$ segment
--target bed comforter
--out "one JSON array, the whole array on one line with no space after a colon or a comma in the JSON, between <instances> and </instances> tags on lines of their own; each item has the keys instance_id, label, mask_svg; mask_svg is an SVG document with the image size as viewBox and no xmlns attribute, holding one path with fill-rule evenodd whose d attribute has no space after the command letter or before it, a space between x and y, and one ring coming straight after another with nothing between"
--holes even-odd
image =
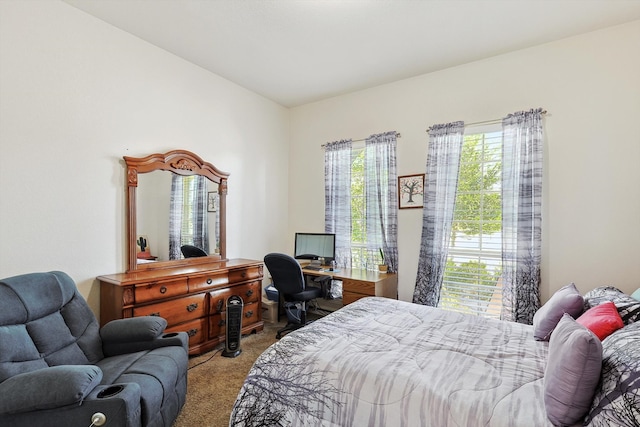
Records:
<instances>
[{"instance_id":1,"label":"bed comforter","mask_svg":"<svg viewBox=\"0 0 640 427\"><path fill-rule=\"evenodd\" d=\"M230 420L230 426L428 426L437 427L460 426L536 426L552 426L546 417L543 399L543 377L549 343L534 341L531 326L476 317L390 299L372 297L362 299L286 336L266 350L256 361L238 395Z\"/></svg>"}]
</instances>

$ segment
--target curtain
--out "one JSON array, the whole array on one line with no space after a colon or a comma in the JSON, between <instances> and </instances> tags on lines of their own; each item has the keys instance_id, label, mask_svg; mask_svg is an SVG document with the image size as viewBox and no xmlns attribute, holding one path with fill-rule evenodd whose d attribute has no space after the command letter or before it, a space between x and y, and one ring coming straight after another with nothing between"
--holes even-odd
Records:
<instances>
[{"instance_id":1,"label":"curtain","mask_svg":"<svg viewBox=\"0 0 640 427\"><path fill-rule=\"evenodd\" d=\"M199 175L189 176L184 176L173 174L171 186L169 228L169 259L173 260L182 258L180 247L185 244L191 244L200 248L209 253L208 219L207 210L207 178Z\"/></svg>"},{"instance_id":2,"label":"curtain","mask_svg":"<svg viewBox=\"0 0 640 427\"><path fill-rule=\"evenodd\" d=\"M397 202L396 131L369 136L365 143L365 184L367 247L367 265L376 265L382 249L385 262L389 272L397 272L398 262L397 233L397 215L398 211Z\"/></svg>"},{"instance_id":3,"label":"curtain","mask_svg":"<svg viewBox=\"0 0 640 427\"><path fill-rule=\"evenodd\" d=\"M325 232L336 234L336 263L339 268L351 268L351 173L352 153L351 140L343 140L325 144Z\"/></svg>"},{"instance_id":4,"label":"curtain","mask_svg":"<svg viewBox=\"0 0 640 427\"><path fill-rule=\"evenodd\" d=\"M182 218L182 207L184 203L184 196L182 175L172 174L170 201L169 232L169 260L181 259L181 252Z\"/></svg>"},{"instance_id":5,"label":"curtain","mask_svg":"<svg viewBox=\"0 0 640 427\"><path fill-rule=\"evenodd\" d=\"M429 142L425 182L423 216L422 234L416 284L414 291L413 302L436 307L440 298L440 294L447 257L452 225L458 181L458 176L464 133L464 123L460 121L451 123L432 126L429 130Z\"/></svg>"},{"instance_id":6,"label":"curtain","mask_svg":"<svg viewBox=\"0 0 640 427\"><path fill-rule=\"evenodd\" d=\"M201 248L208 254L210 253L209 246L209 232L207 208L208 198L208 179L204 176L197 175L193 177L193 200L192 207L193 245Z\"/></svg>"},{"instance_id":7,"label":"curtain","mask_svg":"<svg viewBox=\"0 0 640 427\"><path fill-rule=\"evenodd\" d=\"M531 324L536 311L540 306L540 294L541 230L543 140L542 117L542 109L513 113L503 119L502 232L503 288L502 293L503 303L501 319Z\"/></svg>"}]
</instances>

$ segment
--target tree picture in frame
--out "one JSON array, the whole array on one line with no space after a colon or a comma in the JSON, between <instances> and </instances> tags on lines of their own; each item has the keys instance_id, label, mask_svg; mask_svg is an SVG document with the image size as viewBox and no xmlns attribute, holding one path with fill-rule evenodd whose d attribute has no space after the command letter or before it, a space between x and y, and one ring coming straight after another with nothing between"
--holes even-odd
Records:
<instances>
[{"instance_id":1,"label":"tree picture in frame","mask_svg":"<svg viewBox=\"0 0 640 427\"><path fill-rule=\"evenodd\" d=\"M412 175L398 176L398 187L399 209L422 208L424 203L424 184L425 174L416 174Z\"/></svg>"}]
</instances>

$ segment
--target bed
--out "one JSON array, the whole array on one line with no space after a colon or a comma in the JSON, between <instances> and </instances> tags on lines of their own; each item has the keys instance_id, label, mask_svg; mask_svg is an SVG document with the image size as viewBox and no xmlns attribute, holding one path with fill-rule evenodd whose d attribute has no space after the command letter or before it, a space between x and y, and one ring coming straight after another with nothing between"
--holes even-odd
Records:
<instances>
[{"instance_id":1,"label":"bed","mask_svg":"<svg viewBox=\"0 0 640 427\"><path fill-rule=\"evenodd\" d=\"M369 297L357 301L286 336L266 350L256 361L249 373L235 403L229 425L250 427L263 426L431 426L436 427L459 426L552 426L545 407L545 375L550 343L533 339L534 326L482 318L385 298ZM637 336L640 331L637 327L631 336ZM596 423L592 425L626 425ZM582 421L568 425L583 425Z\"/></svg>"}]
</instances>

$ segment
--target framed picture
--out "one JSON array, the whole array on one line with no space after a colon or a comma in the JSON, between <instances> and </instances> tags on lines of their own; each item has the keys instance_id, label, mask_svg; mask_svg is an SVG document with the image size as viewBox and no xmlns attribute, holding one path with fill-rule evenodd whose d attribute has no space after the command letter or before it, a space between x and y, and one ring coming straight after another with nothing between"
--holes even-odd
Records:
<instances>
[{"instance_id":1,"label":"framed picture","mask_svg":"<svg viewBox=\"0 0 640 427\"><path fill-rule=\"evenodd\" d=\"M413 175L398 176L398 187L399 209L423 208L424 184L425 174L417 174Z\"/></svg>"},{"instance_id":2,"label":"framed picture","mask_svg":"<svg viewBox=\"0 0 640 427\"><path fill-rule=\"evenodd\" d=\"M211 191L213 192L208 192L207 207L207 211L210 212L216 212L218 209L219 198L217 192Z\"/></svg>"}]
</instances>

